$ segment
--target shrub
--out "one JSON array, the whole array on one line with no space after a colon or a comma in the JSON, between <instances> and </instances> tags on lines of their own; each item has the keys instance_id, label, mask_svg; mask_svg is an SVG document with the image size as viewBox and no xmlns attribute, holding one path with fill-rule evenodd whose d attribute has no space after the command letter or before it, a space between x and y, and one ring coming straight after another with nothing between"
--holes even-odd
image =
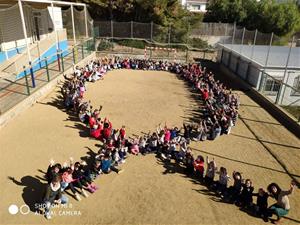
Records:
<instances>
[{"instance_id":1,"label":"shrub","mask_svg":"<svg viewBox=\"0 0 300 225\"><path fill-rule=\"evenodd\" d=\"M123 40L115 40L113 41L122 46L124 46L131 47L140 49L144 49L145 47L145 42L141 40L134 40L127 39Z\"/></svg>"},{"instance_id":2,"label":"shrub","mask_svg":"<svg viewBox=\"0 0 300 225\"><path fill-rule=\"evenodd\" d=\"M103 50L111 49L113 47L113 43L109 42L111 41L105 40L101 40L97 47L97 51L105 51Z\"/></svg>"},{"instance_id":3,"label":"shrub","mask_svg":"<svg viewBox=\"0 0 300 225\"><path fill-rule=\"evenodd\" d=\"M200 38L193 38L189 40L190 45L195 48L203 49L207 48L211 48L211 46L209 46L208 42L203 40Z\"/></svg>"}]
</instances>

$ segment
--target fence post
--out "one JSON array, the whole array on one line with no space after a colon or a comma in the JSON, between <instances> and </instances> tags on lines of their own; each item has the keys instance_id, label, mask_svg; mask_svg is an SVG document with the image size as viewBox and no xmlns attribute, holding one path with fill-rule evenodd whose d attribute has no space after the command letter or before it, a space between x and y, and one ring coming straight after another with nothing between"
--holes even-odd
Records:
<instances>
[{"instance_id":1,"label":"fence post","mask_svg":"<svg viewBox=\"0 0 300 225\"><path fill-rule=\"evenodd\" d=\"M113 40L113 20L111 20L111 37Z\"/></svg>"},{"instance_id":2,"label":"fence post","mask_svg":"<svg viewBox=\"0 0 300 225\"><path fill-rule=\"evenodd\" d=\"M38 54L39 63L40 69L42 67L41 64L41 56L39 46L39 42L37 42L37 46Z\"/></svg>"},{"instance_id":3,"label":"fence post","mask_svg":"<svg viewBox=\"0 0 300 225\"><path fill-rule=\"evenodd\" d=\"M100 32L100 24L99 22L98 29L98 38L100 38L101 37Z\"/></svg>"},{"instance_id":4,"label":"fence post","mask_svg":"<svg viewBox=\"0 0 300 225\"><path fill-rule=\"evenodd\" d=\"M63 53L61 51L61 60L62 70L64 73L64 64Z\"/></svg>"},{"instance_id":5,"label":"fence post","mask_svg":"<svg viewBox=\"0 0 300 225\"><path fill-rule=\"evenodd\" d=\"M188 56L189 58L188 54L189 50L190 49L186 48L186 64L188 61Z\"/></svg>"},{"instance_id":6,"label":"fence post","mask_svg":"<svg viewBox=\"0 0 300 225\"><path fill-rule=\"evenodd\" d=\"M133 21L131 21L130 24L130 36L132 40L133 38ZM131 53L133 53L133 47L132 45L130 51L131 49Z\"/></svg>"},{"instance_id":7,"label":"fence post","mask_svg":"<svg viewBox=\"0 0 300 225\"><path fill-rule=\"evenodd\" d=\"M153 22L151 20L151 28L150 33L151 37L149 38L151 38L151 42L153 42Z\"/></svg>"},{"instance_id":8,"label":"fence post","mask_svg":"<svg viewBox=\"0 0 300 225\"><path fill-rule=\"evenodd\" d=\"M273 31L271 34L270 42L266 58L265 64L263 69L262 78L261 76L259 91L262 91L264 89L266 78L264 78L265 70L267 69L265 69L267 65L269 57L270 50L272 45L273 37Z\"/></svg>"},{"instance_id":9,"label":"fence post","mask_svg":"<svg viewBox=\"0 0 300 225\"><path fill-rule=\"evenodd\" d=\"M227 36L228 23L226 23L225 28L225 32L224 36Z\"/></svg>"},{"instance_id":10,"label":"fence post","mask_svg":"<svg viewBox=\"0 0 300 225\"><path fill-rule=\"evenodd\" d=\"M61 66L60 63L61 65L60 60L60 56L59 52L57 52L57 56L58 68L60 72L61 70Z\"/></svg>"},{"instance_id":11,"label":"fence post","mask_svg":"<svg viewBox=\"0 0 300 225\"><path fill-rule=\"evenodd\" d=\"M259 92L262 92L264 88L265 84L264 84L266 80L265 75L265 71L264 70L260 71L262 72L260 82L259 87L258 91L259 89Z\"/></svg>"},{"instance_id":12,"label":"fence post","mask_svg":"<svg viewBox=\"0 0 300 225\"><path fill-rule=\"evenodd\" d=\"M234 44L235 39L236 27L236 22L234 22L234 27L232 40L232 44Z\"/></svg>"},{"instance_id":13,"label":"fence post","mask_svg":"<svg viewBox=\"0 0 300 225\"><path fill-rule=\"evenodd\" d=\"M35 88L36 86L35 79L32 66L31 62L29 62L30 70L31 77L32 81L32 87Z\"/></svg>"},{"instance_id":14,"label":"fence post","mask_svg":"<svg viewBox=\"0 0 300 225\"><path fill-rule=\"evenodd\" d=\"M264 67L266 67L268 62L270 51L272 45L273 37L273 31L271 34L270 42L267 54L265 63Z\"/></svg>"},{"instance_id":15,"label":"fence post","mask_svg":"<svg viewBox=\"0 0 300 225\"><path fill-rule=\"evenodd\" d=\"M170 55L170 50L169 52L170 46L171 32L171 23L169 26L168 39L168 59Z\"/></svg>"},{"instance_id":16,"label":"fence post","mask_svg":"<svg viewBox=\"0 0 300 225\"><path fill-rule=\"evenodd\" d=\"M86 50L88 56L90 54L90 50L91 46L89 39L87 42L86 40Z\"/></svg>"},{"instance_id":17,"label":"fence post","mask_svg":"<svg viewBox=\"0 0 300 225\"><path fill-rule=\"evenodd\" d=\"M113 47L113 20L111 20L111 38L112 48L112 52L114 48Z\"/></svg>"},{"instance_id":18,"label":"fence post","mask_svg":"<svg viewBox=\"0 0 300 225\"><path fill-rule=\"evenodd\" d=\"M186 45L188 45L189 35L190 29L190 25L188 21L187 30L187 34L186 41Z\"/></svg>"},{"instance_id":19,"label":"fence post","mask_svg":"<svg viewBox=\"0 0 300 225\"><path fill-rule=\"evenodd\" d=\"M47 57L45 57L45 64L47 77L48 83L50 80L50 79L48 67Z\"/></svg>"},{"instance_id":20,"label":"fence post","mask_svg":"<svg viewBox=\"0 0 300 225\"><path fill-rule=\"evenodd\" d=\"M97 51L96 40L97 39L93 38L93 42L92 43L94 51Z\"/></svg>"},{"instance_id":21,"label":"fence post","mask_svg":"<svg viewBox=\"0 0 300 225\"><path fill-rule=\"evenodd\" d=\"M190 25L188 20L187 23L188 21L187 30L186 45L186 64L188 61L189 54L188 56L189 52L189 46L188 45L189 39Z\"/></svg>"},{"instance_id":22,"label":"fence post","mask_svg":"<svg viewBox=\"0 0 300 225\"><path fill-rule=\"evenodd\" d=\"M28 80L26 71L26 67L24 65L23 67L25 80L26 84L27 94L30 95L30 90L28 82Z\"/></svg>"},{"instance_id":23,"label":"fence post","mask_svg":"<svg viewBox=\"0 0 300 225\"><path fill-rule=\"evenodd\" d=\"M281 104L284 96L284 95L286 87L285 82L288 83L288 79L286 79L287 71L288 66L291 52L294 40L295 37L293 36L291 44L289 50L285 67L284 74L283 78L282 83L278 92L276 99L275 104L278 104L280 97L282 89L283 84L284 85L283 96L282 94L281 102Z\"/></svg>"},{"instance_id":24,"label":"fence post","mask_svg":"<svg viewBox=\"0 0 300 225\"><path fill-rule=\"evenodd\" d=\"M245 32L246 28L244 27L243 29L242 40L241 44L240 53L241 54L243 48L244 40Z\"/></svg>"},{"instance_id":25,"label":"fence post","mask_svg":"<svg viewBox=\"0 0 300 225\"><path fill-rule=\"evenodd\" d=\"M85 44L82 44L81 47L82 59L84 59L84 49L83 45Z\"/></svg>"},{"instance_id":26,"label":"fence post","mask_svg":"<svg viewBox=\"0 0 300 225\"><path fill-rule=\"evenodd\" d=\"M15 39L15 47L18 55L19 54L20 54L17 44L17 41Z\"/></svg>"},{"instance_id":27,"label":"fence post","mask_svg":"<svg viewBox=\"0 0 300 225\"><path fill-rule=\"evenodd\" d=\"M75 59L75 49L74 51L75 45L72 49L73 63L76 64Z\"/></svg>"},{"instance_id":28,"label":"fence post","mask_svg":"<svg viewBox=\"0 0 300 225\"><path fill-rule=\"evenodd\" d=\"M133 38L133 21L131 21L131 38Z\"/></svg>"},{"instance_id":29,"label":"fence post","mask_svg":"<svg viewBox=\"0 0 300 225\"><path fill-rule=\"evenodd\" d=\"M252 63L252 61L254 52L254 48L256 43L257 35L258 30L256 28L255 32L254 41L252 47L251 53L251 57L250 58Z\"/></svg>"}]
</instances>

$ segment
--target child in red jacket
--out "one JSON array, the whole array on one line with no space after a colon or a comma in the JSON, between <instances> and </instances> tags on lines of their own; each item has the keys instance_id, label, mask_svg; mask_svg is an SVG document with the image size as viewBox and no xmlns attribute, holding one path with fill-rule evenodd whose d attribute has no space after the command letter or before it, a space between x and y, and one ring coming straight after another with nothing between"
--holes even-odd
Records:
<instances>
[{"instance_id":1,"label":"child in red jacket","mask_svg":"<svg viewBox=\"0 0 300 225\"><path fill-rule=\"evenodd\" d=\"M204 158L200 155L199 155L196 160L195 160L193 164L194 164L194 170L196 171L196 175L202 180L203 180L204 172Z\"/></svg>"},{"instance_id":2,"label":"child in red jacket","mask_svg":"<svg viewBox=\"0 0 300 225\"><path fill-rule=\"evenodd\" d=\"M103 134L103 138L106 142L110 137L112 132L112 123L106 118L105 117L104 124L104 128L102 134Z\"/></svg>"}]
</instances>

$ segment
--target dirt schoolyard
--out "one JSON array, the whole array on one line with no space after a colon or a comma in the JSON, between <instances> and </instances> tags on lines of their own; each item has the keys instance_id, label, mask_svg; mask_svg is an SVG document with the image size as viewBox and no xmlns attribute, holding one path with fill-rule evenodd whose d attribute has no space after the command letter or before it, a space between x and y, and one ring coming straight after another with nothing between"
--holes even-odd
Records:
<instances>
[{"instance_id":1,"label":"dirt schoolyard","mask_svg":"<svg viewBox=\"0 0 300 225\"><path fill-rule=\"evenodd\" d=\"M35 203L40 201L43 193L44 183L43 176L48 166L50 157L62 163L71 156L78 161L94 155L98 150L98 141L89 138L87 128L62 109L59 98L59 87L49 95L26 111L0 131L0 155L1 159L0 170L1 199L0 204L0 224L227 224L265 224L262 219L253 217L242 211L236 206L221 202L219 198L209 191L196 180L186 177L182 169L172 163L166 164L162 162L153 155L141 156L130 156L122 167L125 171L119 175L115 174L103 175L95 181L100 190L79 202L69 196L70 204L54 209L53 220L47 221L43 216L34 214ZM225 166L231 175L233 170L241 171L243 177L252 179L256 192L259 187L266 188L269 183L276 182L284 189L288 189L291 179L286 170L299 181L300 171L300 140L291 133L242 91L236 90L241 99L240 118L229 136L224 135L213 141L198 142L191 145L195 156L199 154L215 158L218 167ZM198 107L197 96L190 91L188 86L174 74L163 72L117 70L108 73L103 81L88 84L86 98L91 101L94 108L103 105L102 116L110 119L115 129L125 125L129 135L139 135L143 132L153 131L159 123L181 126L183 121L189 122L198 115ZM300 224L300 192L298 188L290 197L291 211L281 224ZM9 214L8 207L13 204L24 208L15 215ZM286 165L285 169L279 164L278 159ZM270 155L271 150L277 159ZM275 202L270 199L269 204Z\"/></svg>"}]
</instances>

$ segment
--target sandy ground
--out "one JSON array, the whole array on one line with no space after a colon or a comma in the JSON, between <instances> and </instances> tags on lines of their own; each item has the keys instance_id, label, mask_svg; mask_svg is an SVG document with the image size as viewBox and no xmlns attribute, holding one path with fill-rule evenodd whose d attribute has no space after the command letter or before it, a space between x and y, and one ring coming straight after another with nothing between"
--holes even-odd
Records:
<instances>
[{"instance_id":1,"label":"sandy ground","mask_svg":"<svg viewBox=\"0 0 300 225\"><path fill-rule=\"evenodd\" d=\"M34 208L34 203L41 198L43 190L43 172L47 169L49 159L53 157L56 161L64 162L72 155L76 161L91 156L98 150L97 141L89 138L82 124L75 120L73 116L61 110L57 100L58 92L56 90L22 114L0 131L0 152L1 162L0 166L1 176L0 224L151 224L266 224L261 220L239 210L236 206L220 202L219 199L196 181L185 176L182 170L173 164L164 164L152 155L130 157L122 167L125 171L121 174L104 175L96 181L100 188L97 192L78 202L69 195L70 203L67 208L60 208L53 210L56 214L50 222L30 211L26 216L21 214L11 215L7 212L10 204L20 206L27 204ZM218 166L226 166L230 174L234 169L243 172L243 177L253 179L255 189L265 187L271 182L278 182L284 189L289 188L290 178L282 167L267 149L272 150L286 166L290 173L299 180L300 168L298 163L300 158L300 141L288 131L243 92L237 91L241 97L240 121L229 136L223 136L214 141L193 143L194 153L214 157ZM86 98L91 100L94 106L104 105L102 115L107 116L117 128L124 124L130 134L139 134L143 131L153 130L158 123L167 121L168 125L181 125L183 120L189 121L198 115L196 96L190 92L187 86L174 75L169 73L120 70L111 72L102 81L89 85ZM300 224L300 192L297 190L290 198L291 208L288 218L282 224ZM28 208L22 207L25 214Z\"/></svg>"}]
</instances>

